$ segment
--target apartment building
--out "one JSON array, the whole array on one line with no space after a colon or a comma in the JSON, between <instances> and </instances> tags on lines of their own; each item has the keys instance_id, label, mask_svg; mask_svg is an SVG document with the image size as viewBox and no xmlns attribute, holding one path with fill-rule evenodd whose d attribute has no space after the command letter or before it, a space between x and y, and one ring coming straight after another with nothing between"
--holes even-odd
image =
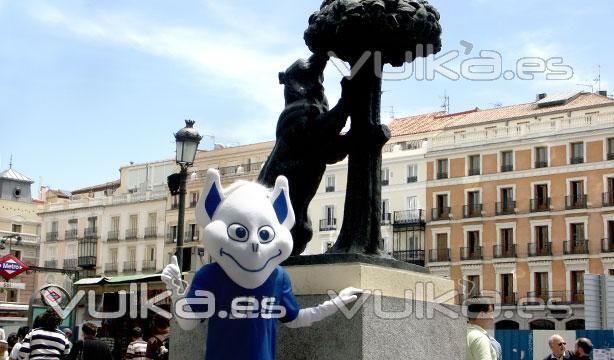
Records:
<instances>
[{"instance_id":1,"label":"apartment building","mask_svg":"<svg viewBox=\"0 0 614 360\"><path fill-rule=\"evenodd\" d=\"M495 325L501 329L578 329L584 327L584 293L583 274L589 273L614 275L614 127L614 101L603 94L568 93L553 95L540 94L534 102L486 110L477 110L453 115L454 120L431 139L426 157L427 187L426 191L427 225L426 237L427 265L433 273L453 279L464 297L495 290L500 296L499 301L505 311ZM565 310L555 305L566 305L571 311Z\"/></svg>"},{"instance_id":2,"label":"apartment building","mask_svg":"<svg viewBox=\"0 0 614 360\"><path fill-rule=\"evenodd\" d=\"M37 215L37 209L40 205L39 201L31 198L31 186L33 181L15 169L11 167L0 173L0 237L1 241L0 248L0 258L10 253L30 266L36 266L38 262L38 254L40 239L40 219ZM11 286L3 282L0 294L0 324L7 333L27 324L27 320L30 298L38 289L38 283L35 275L31 273L24 273L10 281Z\"/></svg>"}]
</instances>

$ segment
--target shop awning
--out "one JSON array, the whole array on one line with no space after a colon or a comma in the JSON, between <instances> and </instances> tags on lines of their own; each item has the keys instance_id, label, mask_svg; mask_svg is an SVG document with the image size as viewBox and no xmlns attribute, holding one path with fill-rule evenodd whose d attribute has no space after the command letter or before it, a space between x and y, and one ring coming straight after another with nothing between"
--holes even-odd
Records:
<instances>
[{"instance_id":1,"label":"shop awning","mask_svg":"<svg viewBox=\"0 0 614 360\"><path fill-rule=\"evenodd\" d=\"M87 278L81 279L75 282L75 286L89 286L94 285L117 284L121 284L138 282L161 281L161 274L148 274L146 275L129 275L110 277L103 277Z\"/></svg>"}]
</instances>

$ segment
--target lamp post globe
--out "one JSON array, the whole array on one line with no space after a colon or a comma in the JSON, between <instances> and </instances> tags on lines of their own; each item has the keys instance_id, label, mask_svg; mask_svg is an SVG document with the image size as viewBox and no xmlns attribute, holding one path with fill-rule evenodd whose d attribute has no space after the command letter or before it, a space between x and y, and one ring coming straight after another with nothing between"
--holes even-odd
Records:
<instances>
[{"instance_id":1,"label":"lamp post globe","mask_svg":"<svg viewBox=\"0 0 614 360\"><path fill-rule=\"evenodd\" d=\"M176 251L175 252L180 270L183 271L183 254L185 201L187 177L187 170L194 162L199 143L203 137L193 128L195 121L191 120L185 120L186 126L174 134L176 142L176 163L180 166L179 187L179 201L178 214Z\"/></svg>"}]
</instances>

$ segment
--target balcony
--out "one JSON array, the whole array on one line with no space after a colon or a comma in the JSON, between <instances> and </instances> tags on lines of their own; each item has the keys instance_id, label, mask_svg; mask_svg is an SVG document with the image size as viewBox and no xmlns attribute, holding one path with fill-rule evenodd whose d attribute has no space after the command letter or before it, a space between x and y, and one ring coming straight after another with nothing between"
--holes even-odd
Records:
<instances>
[{"instance_id":1,"label":"balcony","mask_svg":"<svg viewBox=\"0 0 614 360\"><path fill-rule=\"evenodd\" d=\"M119 241L119 231L117 230L111 230L113 231L109 231L107 235L107 242L111 242L110 243Z\"/></svg>"},{"instance_id":2,"label":"balcony","mask_svg":"<svg viewBox=\"0 0 614 360\"><path fill-rule=\"evenodd\" d=\"M534 166L534 168L547 168L548 166L548 161L535 161Z\"/></svg>"},{"instance_id":3,"label":"balcony","mask_svg":"<svg viewBox=\"0 0 614 360\"><path fill-rule=\"evenodd\" d=\"M84 239L79 241L78 248L78 266L85 269L92 268L96 268L97 241L94 239Z\"/></svg>"},{"instance_id":4,"label":"balcony","mask_svg":"<svg viewBox=\"0 0 614 360\"><path fill-rule=\"evenodd\" d=\"M545 212L550 211L551 202L551 198L535 198L530 200L530 211L533 212Z\"/></svg>"},{"instance_id":5,"label":"balcony","mask_svg":"<svg viewBox=\"0 0 614 360\"><path fill-rule=\"evenodd\" d=\"M156 261L154 260L144 260L142 264L142 271L155 271L156 269Z\"/></svg>"},{"instance_id":6,"label":"balcony","mask_svg":"<svg viewBox=\"0 0 614 360\"><path fill-rule=\"evenodd\" d=\"M125 261L123 264L123 272L136 272L136 261Z\"/></svg>"},{"instance_id":7,"label":"balcony","mask_svg":"<svg viewBox=\"0 0 614 360\"><path fill-rule=\"evenodd\" d=\"M169 244L176 243L177 235L176 237L176 232L170 231L168 232L167 233L165 243Z\"/></svg>"},{"instance_id":8,"label":"balcony","mask_svg":"<svg viewBox=\"0 0 614 360\"><path fill-rule=\"evenodd\" d=\"M407 183L416 183L418 181L418 177L416 176L410 176L408 177L407 178Z\"/></svg>"},{"instance_id":9,"label":"balcony","mask_svg":"<svg viewBox=\"0 0 614 360\"><path fill-rule=\"evenodd\" d=\"M383 179L381 180L382 186L388 186L389 184L389 179Z\"/></svg>"},{"instance_id":10,"label":"balcony","mask_svg":"<svg viewBox=\"0 0 614 360\"><path fill-rule=\"evenodd\" d=\"M612 238L606 238L602 239L602 252L605 253L614 253L614 237L610 237Z\"/></svg>"},{"instance_id":11,"label":"balcony","mask_svg":"<svg viewBox=\"0 0 614 360\"><path fill-rule=\"evenodd\" d=\"M480 246L475 246L477 247L470 248L466 247L462 247L460 250L461 258L462 261L471 260L481 260L483 259L482 254L482 247Z\"/></svg>"},{"instance_id":12,"label":"balcony","mask_svg":"<svg viewBox=\"0 0 614 360\"><path fill-rule=\"evenodd\" d=\"M480 175L481 171L480 169L468 169L468 176L475 176Z\"/></svg>"},{"instance_id":13,"label":"balcony","mask_svg":"<svg viewBox=\"0 0 614 360\"><path fill-rule=\"evenodd\" d=\"M97 228L95 227L91 227L89 228L85 228L84 235L84 239L91 240L99 239L98 238Z\"/></svg>"},{"instance_id":14,"label":"balcony","mask_svg":"<svg viewBox=\"0 0 614 360\"><path fill-rule=\"evenodd\" d=\"M156 238L157 236L157 227L153 226L154 227L149 227L145 228L144 238L147 239L152 238Z\"/></svg>"},{"instance_id":15,"label":"balcony","mask_svg":"<svg viewBox=\"0 0 614 360\"><path fill-rule=\"evenodd\" d=\"M393 217L393 225L413 225L420 224L424 223L423 210L419 209L412 209L414 210L395 211Z\"/></svg>"},{"instance_id":16,"label":"balcony","mask_svg":"<svg viewBox=\"0 0 614 360\"><path fill-rule=\"evenodd\" d=\"M570 160L570 164L580 164L584 163L584 157L582 156L579 156L575 157L571 157Z\"/></svg>"},{"instance_id":17,"label":"balcony","mask_svg":"<svg viewBox=\"0 0 614 360\"><path fill-rule=\"evenodd\" d=\"M448 177L448 172L438 172L436 177L438 180L443 179L447 179Z\"/></svg>"},{"instance_id":18,"label":"balcony","mask_svg":"<svg viewBox=\"0 0 614 360\"><path fill-rule=\"evenodd\" d=\"M583 304L584 302L584 291L582 290L577 290L575 291L570 291L569 294L568 301L572 304Z\"/></svg>"},{"instance_id":19,"label":"balcony","mask_svg":"<svg viewBox=\"0 0 614 360\"><path fill-rule=\"evenodd\" d=\"M381 225L390 225L392 222L392 213L384 213L382 214Z\"/></svg>"},{"instance_id":20,"label":"balcony","mask_svg":"<svg viewBox=\"0 0 614 360\"><path fill-rule=\"evenodd\" d=\"M567 210L578 209L586 209L587 207L587 196L585 195L576 195L574 196L566 196L565 198L566 204L566 208Z\"/></svg>"},{"instance_id":21,"label":"balcony","mask_svg":"<svg viewBox=\"0 0 614 360\"><path fill-rule=\"evenodd\" d=\"M481 204L472 204L470 205L464 205L463 208L463 217L466 218L482 217L482 213L483 205Z\"/></svg>"},{"instance_id":22,"label":"balcony","mask_svg":"<svg viewBox=\"0 0 614 360\"><path fill-rule=\"evenodd\" d=\"M136 240L137 239L138 229L134 228L133 229L129 229L125 230L125 240L128 241Z\"/></svg>"},{"instance_id":23,"label":"balcony","mask_svg":"<svg viewBox=\"0 0 614 360\"><path fill-rule=\"evenodd\" d=\"M513 171L514 168L512 164L505 164L500 166L500 172L509 172Z\"/></svg>"},{"instance_id":24,"label":"balcony","mask_svg":"<svg viewBox=\"0 0 614 360\"><path fill-rule=\"evenodd\" d=\"M194 201L195 200L190 200L189 207L190 208L195 208L198 202L198 200Z\"/></svg>"},{"instance_id":25,"label":"balcony","mask_svg":"<svg viewBox=\"0 0 614 360\"><path fill-rule=\"evenodd\" d=\"M602 199L603 201L603 207L609 207L614 206L614 192L604 192L603 195Z\"/></svg>"},{"instance_id":26,"label":"balcony","mask_svg":"<svg viewBox=\"0 0 614 360\"><path fill-rule=\"evenodd\" d=\"M335 186L326 186L325 188L325 192L329 193L334 192L335 192Z\"/></svg>"},{"instance_id":27,"label":"balcony","mask_svg":"<svg viewBox=\"0 0 614 360\"><path fill-rule=\"evenodd\" d=\"M65 233L65 240L69 241L74 240L76 240L78 237L78 230L76 229L72 229L70 230L66 230Z\"/></svg>"},{"instance_id":28,"label":"balcony","mask_svg":"<svg viewBox=\"0 0 614 360\"><path fill-rule=\"evenodd\" d=\"M319 221L319 230L322 231L332 231L336 230L336 218L332 218L328 219L323 219Z\"/></svg>"},{"instance_id":29,"label":"balcony","mask_svg":"<svg viewBox=\"0 0 614 360\"><path fill-rule=\"evenodd\" d=\"M79 256L78 259L78 266L84 268L91 268L96 267L96 257L94 256Z\"/></svg>"},{"instance_id":30,"label":"balcony","mask_svg":"<svg viewBox=\"0 0 614 360\"><path fill-rule=\"evenodd\" d=\"M515 293L502 293L500 297L500 305L505 306L513 306L517 305L518 300L517 298L517 294Z\"/></svg>"},{"instance_id":31,"label":"balcony","mask_svg":"<svg viewBox=\"0 0 614 360\"><path fill-rule=\"evenodd\" d=\"M105 274L117 274L118 270L118 266L116 262L111 262L113 263L106 263L105 266Z\"/></svg>"},{"instance_id":32,"label":"balcony","mask_svg":"<svg viewBox=\"0 0 614 360\"><path fill-rule=\"evenodd\" d=\"M556 304L584 304L584 291L550 291L544 290L542 291L533 291L527 293L528 304L537 304L542 303L549 304L547 303Z\"/></svg>"},{"instance_id":33,"label":"balcony","mask_svg":"<svg viewBox=\"0 0 614 360\"><path fill-rule=\"evenodd\" d=\"M429 261L432 262L449 262L451 261L450 254L450 249L448 248L443 248L439 249L433 249L429 250Z\"/></svg>"},{"instance_id":34,"label":"balcony","mask_svg":"<svg viewBox=\"0 0 614 360\"><path fill-rule=\"evenodd\" d=\"M552 246L550 242L546 242L548 243L543 243L541 247L538 247L536 243L529 243L528 246L528 256L531 257L548 256L552 256Z\"/></svg>"},{"instance_id":35,"label":"balcony","mask_svg":"<svg viewBox=\"0 0 614 360\"><path fill-rule=\"evenodd\" d=\"M572 240L570 241L564 241L564 255L589 255L589 240Z\"/></svg>"},{"instance_id":36,"label":"balcony","mask_svg":"<svg viewBox=\"0 0 614 360\"><path fill-rule=\"evenodd\" d=\"M608 153L607 156L607 160L614 160L614 153Z\"/></svg>"},{"instance_id":37,"label":"balcony","mask_svg":"<svg viewBox=\"0 0 614 360\"><path fill-rule=\"evenodd\" d=\"M47 232L46 236L46 240L47 242L58 241L58 233L57 231L53 231L51 232Z\"/></svg>"},{"instance_id":38,"label":"balcony","mask_svg":"<svg viewBox=\"0 0 614 360\"><path fill-rule=\"evenodd\" d=\"M63 263L64 267L64 269L69 270L75 270L77 269L78 259L76 258L71 258L67 259L64 259Z\"/></svg>"},{"instance_id":39,"label":"balcony","mask_svg":"<svg viewBox=\"0 0 614 360\"><path fill-rule=\"evenodd\" d=\"M496 245L493 246L493 257L498 259L503 258L515 258L517 255L516 248L516 244L510 244L506 246Z\"/></svg>"},{"instance_id":40,"label":"balcony","mask_svg":"<svg viewBox=\"0 0 614 360\"><path fill-rule=\"evenodd\" d=\"M196 230L192 231L189 230L185 232L184 237L184 242L198 242L199 240L199 232L196 228Z\"/></svg>"},{"instance_id":41,"label":"balcony","mask_svg":"<svg viewBox=\"0 0 614 360\"><path fill-rule=\"evenodd\" d=\"M399 261L415 264L421 266L425 266L425 254L424 250L398 250L393 252L392 257Z\"/></svg>"},{"instance_id":42,"label":"balcony","mask_svg":"<svg viewBox=\"0 0 614 360\"><path fill-rule=\"evenodd\" d=\"M510 215L515 214L516 205L516 201L509 200L507 201L501 202L497 202L496 205L496 215L500 216L503 215Z\"/></svg>"},{"instance_id":43,"label":"balcony","mask_svg":"<svg viewBox=\"0 0 614 360\"><path fill-rule=\"evenodd\" d=\"M57 268L57 260L46 260L44 263L44 267L49 268Z\"/></svg>"},{"instance_id":44,"label":"balcony","mask_svg":"<svg viewBox=\"0 0 614 360\"><path fill-rule=\"evenodd\" d=\"M433 221L450 220L451 211L451 207L443 207L439 208L432 208L431 219Z\"/></svg>"}]
</instances>

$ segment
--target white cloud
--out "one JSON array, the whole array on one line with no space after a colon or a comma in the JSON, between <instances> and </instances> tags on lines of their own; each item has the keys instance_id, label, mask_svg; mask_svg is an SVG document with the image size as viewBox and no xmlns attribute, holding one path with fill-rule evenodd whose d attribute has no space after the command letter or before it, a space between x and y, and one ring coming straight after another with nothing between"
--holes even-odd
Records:
<instances>
[{"instance_id":1,"label":"white cloud","mask_svg":"<svg viewBox=\"0 0 614 360\"><path fill-rule=\"evenodd\" d=\"M284 40L263 30L251 33L253 27L241 26L237 24L246 23L236 16L228 20L236 31L222 32L202 27L188 27L166 26L150 22L130 15L106 13L88 14L72 14L46 4L32 9L32 13L35 18L46 24L66 30L75 35L91 40L107 42L130 47L147 54L168 58L192 68L206 75L206 83L218 85L221 91L226 91L237 95L240 102L242 97L260 104L262 112L254 116L267 119L265 124L251 117L244 119L233 119L237 123L241 123L242 133L232 132L238 141L249 141L257 136L258 129L274 129L278 114L283 109L283 96L277 81L277 73L293 62L297 58L306 55L302 47L278 46L289 49L283 53L271 54L258 47ZM217 6L216 11L229 11L227 7Z\"/></svg>"}]
</instances>

